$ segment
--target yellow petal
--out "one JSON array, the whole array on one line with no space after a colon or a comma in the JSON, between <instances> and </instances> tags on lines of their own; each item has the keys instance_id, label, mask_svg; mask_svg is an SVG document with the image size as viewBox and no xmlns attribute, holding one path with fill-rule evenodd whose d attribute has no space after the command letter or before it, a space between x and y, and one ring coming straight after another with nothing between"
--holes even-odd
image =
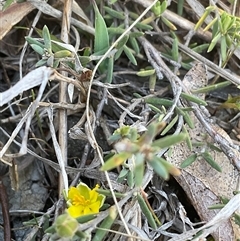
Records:
<instances>
[{"instance_id":1,"label":"yellow petal","mask_svg":"<svg viewBox=\"0 0 240 241\"><path fill-rule=\"evenodd\" d=\"M75 218L79 217L80 216L84 215L84 207L82 206L71 206L67 209L68 211L68 212L70 215L71 216Z\"/></svg>"},{"instance_id":2,"label":"yellow petal","mask_svg":"<svg viewBox=\"0 0 240 241\"><path fill-rule=\"evenodd\" d=\"M85 197L85 199L90 199L90 193L91 189L85 184L84 183L80 183L77 187L78 190L81 195Z\"/></svg>"},{"instance_id":3,"label":"yellow petal","mask_svg":"<svg viewBox=\"0 0 240 241\"><path fill-rule=\"evenodd\" d=\"M68 194L68 198L71 199L76 195L78 195L79 192L77 188L75 187L71 187L69 190Z\"/></svg>"}]
</instances>

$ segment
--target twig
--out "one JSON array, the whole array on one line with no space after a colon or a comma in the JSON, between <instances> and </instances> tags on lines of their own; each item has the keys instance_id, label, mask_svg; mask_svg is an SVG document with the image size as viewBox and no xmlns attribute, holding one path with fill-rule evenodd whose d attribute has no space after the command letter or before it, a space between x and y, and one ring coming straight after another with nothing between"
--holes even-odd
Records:
<instances>
[{"instance_id":1,"label":"twig","mask_svg":"<svg viewBox=\"0 0 240 241\"><path fill-rule=\"evenodd\" d=\"M67 111L63 109L59 109L59 143L61 150L61 156L63 159L63 166L67 166L67 135L68 137L67 128ZM69 43L70 22L72 10L72 4L73 0L67 0L65 1L64 2L64 7L62 17L61 39L62 40L66 43ZM59 198L62 194L63 188L67 189L66 190L66 195L68 195L67 188L68 190L68 181L65 172L64 167L62 166L62 175L59 176L59 184L58 188L59 194ZM67 83L65 82L60 82L59 89L59 102L62 103L66 103L67 101ZM62 72L62 76L63 75L67 76L67 72Z\"/></svg>"},{"instance_id":2,"label":"twig","mask_svg":"<svg viewBox=\"0 0 240 241\"><path fill-rule=\"evenodd\" d=\"M4 222L4 240L7 241L11 241L11 233L10 220L9 213L8 200L6 190L4 185L2 181L2 178L0 178L0 199L2 210L2 214Z\"/></svg>"}]
</instances>

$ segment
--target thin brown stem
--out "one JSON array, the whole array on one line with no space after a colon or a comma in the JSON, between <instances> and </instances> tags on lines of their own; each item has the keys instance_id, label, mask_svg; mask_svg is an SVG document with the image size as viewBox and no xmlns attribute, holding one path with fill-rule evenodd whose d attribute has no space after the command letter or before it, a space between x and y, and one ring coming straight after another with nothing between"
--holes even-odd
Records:
<instances>
[{"instance_id":1,"label":"thin brown stem","mask_svg":"<svg viewBox=\"0 0 240 241\"><path fill-rule=\"evenodd\" d=\"M10 223L9 208L7 195L6 190L1 178L0 179L0 201L2 208L2 212L4 224L4 240L7 241L11 241L11 230Z\"/></svg>"}]
</instances>

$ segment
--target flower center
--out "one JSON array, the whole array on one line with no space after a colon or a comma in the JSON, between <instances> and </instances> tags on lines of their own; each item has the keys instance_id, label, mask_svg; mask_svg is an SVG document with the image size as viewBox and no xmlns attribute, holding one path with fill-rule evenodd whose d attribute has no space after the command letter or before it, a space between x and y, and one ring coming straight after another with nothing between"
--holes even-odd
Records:
<instances>
[{"instance_id":1,"label":"flower center","mask_svg":"<svg viewBox=\"0 0 240 241\"><path fill-rule=\"evenodd\" d=\"M84 197L81 195L75 195L72 200L72 204L76 206L80 206L80 205L84 206L88 206L90 204L90 200L86 200L85 197Z\"/></svg>"}]
</instances>

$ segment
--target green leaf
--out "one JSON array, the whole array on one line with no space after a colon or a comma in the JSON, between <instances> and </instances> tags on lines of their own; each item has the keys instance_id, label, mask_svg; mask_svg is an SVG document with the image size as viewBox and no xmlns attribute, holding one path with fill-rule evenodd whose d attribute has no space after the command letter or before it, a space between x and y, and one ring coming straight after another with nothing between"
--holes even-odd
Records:
<instances>
[{"instance_id":1,"label":"green leaf","mask_svg":"<svg viewBox=\"0 0 240 241\"><path fill-rule=\"evenodd\" d=\"M87 215L83 215L75 219L80 223L80 224L85 223L95 218L96 218L97 215L95 214L85 214Z\"/></svg>"},{"instance_id":2,"label":"green leaf","mask_svg":"<svg viewBox=\"0 0 240 241\"><path fill-rule=\"evenodd\" d=\"M137 65L137 62L135 58L130 49L131 48L128 48L125 44L123 47L123 50L128 58L132 64Z\"/></svg>"},{"instance_id":3,"label":"green leaf","mask_svg":"<svg viewBox=\"0 0 240 241\"><path fill-rule=\"evenodd\" d=\"M32 44L37 45L42 48L44 48L44 44L43 44L37 40L33 38L26 36L28 37L25 37L26 40L31 46Z\"/></svg>"},{"instance_id":4,"label":"green leaf","mask_svg":"<svg viewBox=\"0 0 240 241\"><path fill-rule=\"evenodd\" d=\"M95 1L93 1L93 6L95 14L95 30L94 47L94 53L98 52L109 47L109 37L107 27L105 22L103 18L98 9L97 5Z\"/></svg>"},{"instance_id":5,"label":"green leaf","mask_svg":"<svg viewBox=\"0 0 240 241\"><path fill-rule=\"evenodd\" d=\"M100 241L104 240L105 235L108 235L106 234L110 232L108 231L111 227L115 220L117 216L117 211L115 206L111 206L109 209L109 215L105 218L101 224L99 229L97 229L96 233L93 238L92 241Z\"/></svg>"},{"instance_id":6,"label":"green leaf","mask_svg":"<svg viewBox=\"0 0 240 241\"><path fill-rule=\"evenodd\" d=\"M34 44L31 44L31 46L35 52L36 52L42 56L45 52L43 48L38 45Z\"/></svg>"},{"instance_id":7,"label":"green leaf","mask_svg":"<svg viewBox=\"0 0 240 241\"><path fill-rule=\"evenodd\" d=\"M46 59L42 59L38 61L35 65L37 67L43 66L44 65L48 62L47 61Z\"/></svg>"},{"instance_id":8,"label":"green leaf","mask_svg":"<svg viewBox=\"0 0 240 241\"><path fill-rule=\"evenodd\" d=\"M127 42L129 38L129 35L126 35L117 43L116 48L118 49L122 48Z\"/></svg>"},{"instance_id":9,"label":"green leaf","mask_svg":"<svg viewBox=\"0 0 240 241\"><path fill-rule=\"evenodd\" d=\"M106 161L102 167L99 169L102 171L108 171L115 168L119 166L125 161L132 155L131 153L123 152L118 154L117 154L112 157Z\"/></svg>"},{"instance_id":10,"label":"green leaf","mask_svg":"<svg viewBox=\"0 0 240 241\"><path fill-rule=\"evenodd\" d=\"M154 74L155 73L155 69L151 69L147 70L139 70L141 71L137 72L137 76L144 77L150 76Z\"/></svg>"},{"instance_id":11,"label":"green leaf","mask_svg":"<svg viewBox=\"0 0 240 241\"><path fill-rule=\"evenodd\" d=\"M170 28L170 30L175 31L177 30L176 26L172 23L166 18L162 16L160 17L162 21L166 26Z\"/></svg>"},{"instance_id":12,"label":"green leaf","mask_svg":"<svg viewBox=\"0 0 240 241\"><path fill-rule=\"evenodd\" d=\"M240 215L236 213L232 216L234 217L234 221L240 228Z\"/></svg>"},{"instance_id":13,"label":"green leaf","mask_svg":"<svg viewBox=\"0 0 240 241\"><path fill-rule=\"evenodd\" d=\"M154 93L157 79L157 76L155 72L154 74L152 74L149 78L149 87L150 93Z\"/></svg>"},{"instance_id":14,"label":"green leaf","mask_svg":"<svg viewBox=\"0 0 240 241\"><path fill-rule=\"evenodd\" d=\"M180 166L181 168L185 168L191 165L197 158L197 154L196 153L191 155L183 161Z\"/></svg>"},{"instance_id":15,"label":"green leaf","mask_svg":"<svg viewBox=\"0 0 240 241\"><path fill-rule=\"evenodd\" d=\"M186 139L186 143L190 151L192 151L192 142L188 132L185 126L186 125L183 125L182 130L182 132L186 134L187 135Z\"/></svg>"},{"instance_id":16,"label":"green leaf","mask_svg":"<svg viewBox=\"0 0 240 241\"><path fill-rule=\"evenodd\" d=\"M161 133L161 136L165 135L168 131L172 129L172 128L176 123L178 119L179 116L177 114L166 127Z\"/></svg>"},{"instance_id":17,"label":"green leaf","mask_svg":"<svg viewBox=\"0 0 240 241\"><path fill-rule=\"evenodd\" d=\"M220 47L221 53L222 61L225 62L227 58L227 45L225 36L222 36L221 38Z\"/></svg>"},{"instance_id":18,"label":"green leaf","mask_svg":"<svg viewBox=\"0 0 240 241\"><path fill-rule=\"evenodd\" d=\"M181 134L167 136L160 139L154 141L152 144L153 147L158 147L162 149L168 147L172 145L174 145L186 139L187 135L184 133L179 133Z\"/></svg>"},{"instance_id":19,"label":"green leaf","mask_svg":"<svg viewBox=\"0 0 240 241\"><path fill-rule=\"evenodd\" d=\"M131 37L129 37L129 41L136 54L139 54L140 52L139 44L138 43L136 39L137 38Z\"/></svg>"},{"instance_id":20,"label":"green leaf","mask_svg":"<svg viewBox=\"0 0 240 241\"><path fill-rule=\"evenodd\" d=\"M178 60L179 54L178 45L179 41L178 41L177 37L175 37L172 44L172 48L171 51L172 55L172 59L177 62Z\"/></svg>"},{"instance_id":21,"label":"green leaf","mask_svg":"<svg viewBox=\"0 0 240 241\"><path fill-rule=\"evenodd\" d=\"M135 156L135 167L133 173L134 173L134 177L135 185L137 186L141 186L144 174L145 165L144 164L144 157L141 153L137 153Z\"/></svg>"},{"instance_id":22,"label":"green leaf","mask_svg":"<svg viewBox=\"0 0 240 241\"><path fill-rule=\"evenodd\" d=\"M49 52L52 52L51 43L51 39L49 31L46 25L44 25L43 30L42 32L44 41L45 47Z\"/></svg>"},{"instance_id":23,"label":"green leaf","mask_svg":"<svg viewBox=\"0 0 240 241\"><path fill-rule=\"evenodd\" d=\"M113 57L109 57L108 61L107 59L108 63L108 67L107 72L106 83L111 83L113 78L113 73L114 61Z\"/></svg>"},{"instance_id":24,"label":"green leaf","mask_svg":"<svg viewBox=\"0 0 240 241\"><path fill-rule=\"evenodd\" d=\"M150 226L155 230L157 229L157 225L152 214L147 205L145 201L141 195L139 194L137 194L137 199L141 209L143 213L146 217Z\"/></svg>"},{"instance_id":25,"label":"green leaf","mask_svg":"<svg viewBox=\"0 0 240 241\"><path fill-rule=\"evenodd\" d=\"M152 160L148 160L150 161L148 162L155 172L161 177L166 180L169 178L169 173L166 168L161 161L162 159L162 158L155 156L154 156Z\"/></svg>"},{"instance_id":26,"label":"green leaf","mask_svg":"<svg viewBox=\"0 0 240 241\"><path fill-rule=\"evenodd\" d=\"M213 48L214 48L221 36L221 35L220 31L212 40L210 45L207 51L207 52L211 52Z\"/></svg>"},{"instance_id":27,"label":"green leaf","mask_svg":"<svg viewBox=\"0 0 240 241\"><path fill-rule=\"evenodd\" d=\"M182 97L188 101L190 101L196 103L200 105L206 106L207 104L205 101L193 95L188 94L184 93L181 93L181 97Z\"/></svg>"},{"instance_id":28,"label":"green leaf","mask_svg":"<svg viewBox=\"0 0 240 241\"><path fill-rule=\"evenodd\" d=\"M106 6L103 7L106 12L111 16L114 18L122 20L125 20L126 17L124 13L122 12L120 12Z\"/></svg>"},{"instance_id":29,"label":"green leaf","mask_svg":"<svg viewBox=\"0 0 240 241\"><path fill-rule=\"evenodd\" d=\"M54 58L63 58L70 57L72 54L73 53L68 50L61 50L54 53Z\"/></svg>"},{"instance_id":30,"label":"green leaf","mask_svg":"<svg viewBox=\"0 0 240 241\"><path fill-rule=\"evenodd\" d=\"M181 173L179 169L170 163L165 160L166 159L161 158L161 162L168 172L169 173L174 176L179 176Z\"/></svg>"},{"instance_id":31,"label":"green leaf","mask_svg":"<svg viewBox=\"0 0 240 241\"><path fill-rule=\"evenodd\" d=\"M209 165L219 172L222 172L222 170L220 166L215 162L211 155L207 152L203 152L202 154L201 152L201 156L207 161Z\"/></svg>"},{"instance_id":32,"label":"green leaf","mask_svg":"<svg viewBox=\"0 0 240 241\"><path fill-rule=\"evenodd\" d=\"M134 176L133 171L129 171L127 177L127 184L129 188L133 188L134 184Z\"/></svg>"},{"instance_id":33,"label":"green leaf","mask_svg":"<svg viewBox=\"0 0 240 241\"><path fill-rule=\"evenodd\" d=\"M117 182L121 183L127 176L127 175L129 171L130 170L123 167L123 169L121 170L117 179Z\"/></svg>"},{"instance_id":34,"label":"green leaf","mask_svg":"<svg viewBox=\"0 0 240 241\"><path fill-rule=\"evenodd\" d=\"M185 121L192 130L194 127L194 123L188 112L185 112L183 115L183 117Z\"/></svg>"}]
</instances>

